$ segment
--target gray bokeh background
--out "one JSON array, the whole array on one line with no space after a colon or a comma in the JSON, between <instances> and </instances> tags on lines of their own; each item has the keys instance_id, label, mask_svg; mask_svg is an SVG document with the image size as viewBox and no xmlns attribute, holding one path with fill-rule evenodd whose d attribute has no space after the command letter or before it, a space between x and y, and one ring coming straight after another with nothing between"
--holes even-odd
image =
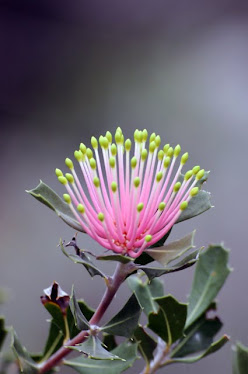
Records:
<instances>
[{"instance_id":1,"label":"gray bokeh background","mask_svg":"<svg viewBox=\"0 0 248 374\"><path fill-rule=\"evenodd\" d=\"M180 143L184 151L190 151L190 165L199 164L212 172L206 187L212 193L214 209L197 218L176 226L171 237L175 239L197 228L196 243L199 246L222 242L231 249L230 262L234 270L219 296L219 313L224 323L222 331L231 336L233 344L237 339L248 345L247 311L248 303L246 295L247 273L247 203L246 199L248 114L248 11L246 2L238 1L163 1L149 2L83 1L65 2L61 1L23 2L1 1L0 6L0 40L1 46L0 79L1 158L2 162L1 183L0 237L1 241L0 284L9 291L9 299L1 310L6 315L8 324L13 324L19 336L28 349L35 351L42 349L48 329L47 313L38 300L43 290L56 279L68 293L73 282L78 295L84 298L91 306L96 307L105 287L99 278L90 279L85 271L67 260L56 246L60 237L68 241L75 233L50 211L25 193L25 189L33 188L42 179L62 195L64 189L58 183L54 174L55 167L63 168L65 156L71 157L81 141L89 144L91 135L99 135L120 125L129 137L136 128L146 128L161 135L163 142ZM167 374L184 373L231 373L231 344L227 344L220 352L192 366L172 366L167 368ZM193 274L192 268L164 278L165 289L186 302ZM106 319L126 301L129 292L124 285L115 300ZM82 234L79 239L81 247L101 252L100 247ZM139 362L129 373L137 374L141 366Z\"/></svg>"}]
</instances>

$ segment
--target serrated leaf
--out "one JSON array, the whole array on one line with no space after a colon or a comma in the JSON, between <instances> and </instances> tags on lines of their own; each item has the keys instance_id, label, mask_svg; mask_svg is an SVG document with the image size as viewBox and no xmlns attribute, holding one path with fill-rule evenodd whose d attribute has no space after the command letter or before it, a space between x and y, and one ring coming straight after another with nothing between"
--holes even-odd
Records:
<instances>
[{"instance_id":1,"label":"serrated leaf","mask_svg":"<svg viewBox=\"0 0 248 374\"><path fill-rule=\"evenodd\" d=\"M168 362L169 363L190 363L188 364L194 363L211 354L214 353L223 347L229 340L229 338L225 335L224 335L217 341L213 343L203 352L201 354L189 357L175 358L170 359Z\"/></svg>"},{"instance_id":2,"label":"serrated leaf","mask_svg":"<svg viewBox=\"0 0 248 374\"><path fill-rule=\"evenodd\" d=\"M7 330L5 328L5 321L4 317L0 316L0 350L2 346L4 341L7 334Z\"/></svg>"},{"instance_id":3,"label":"serrated leaf","mask_svg":"<svg viewBox=\"0 0 248 374\"><path fill-rule=\"evenodd\" d=\"M70 307L72 314L73 315L76 327L80 330L88 330L90 326L89 322L88 321L82 312L76 299L75 293L74 290L74 286L72 289L72 293L70 303Z\"/></svg>"},{"instance_id":4,"label":"serrated leaf","mask_svg":"<svg viewBox=\"0 0 248 374\"><path fill-rule=\"evenodd\" d=\"M83 343L75 345L76 346L67 346L67 348L69 348L73 350L75 350L88 356L88 358L102 360L121 360L121 358L120 357L113 354L104 348L103 349L102 343L98 337L90 335Z\"/></svg>"},{"instance_id":5,"label":"serrated leaf","mask_svg":"<svg viewBox=\"0 0 248 374\"><path fill-rule=\"evenodd\" d=\"M202 351L208 348L213 342L214 336L218 333L222 326L221 320L217 317L210 319L207 316L207 312L185 330L183 338L181 339L171 353L171 358L178 357L184 357L190 354L193 354L197 352Z\"/></svg>"},{"instance_id":6,"label":"serrated leaf","mask_svg":"<svg viewBox=\"0 0 248 374\"><path fill-rule=\"evenodd\" d=\"M146 361L146 362L150 362L153 358L153 353L156 348L157 344L157 343L144 329L141 325L139 325L134 332L133 336L135 340L138 344L138 348L141 354Z\"/></svg>"},{"instance_id":7,"label":"serrated leaf","mask_svg":"<svg viewBox=\"0 0 248 374\"><path fill-rule=\"evenodd\" d=\"M141 309L134 294L132 295L122 309L106 324L101 328L102 331L110 334L127 337L127 338L131 337L134 330L137 326L141 311Z\"/></svg>"},{"instance_id":8,"label":"serrated leaf","mask_svg":"<svg viewBox=\"0 0 248 374\"><path fill-rule=\"evenodd\" d=\"M168 295L161 298L154 299L159 305L160 307L157 313L158 314L150 313L148 319L149 320L148 327L159 336L168 344L170 345L177 340L183 336L183 332L186 320L187 310L187 305L179 302L172 296Z\"/></svg>"},{"instance_id":9,"label":"serrated leaf","mask_svg":"<svg viewBox=\"0 0 248 374\"><path fill-rule=\"evenodd\" d=\"M25 191L55 212L62 220L70 226L78 231L85 232L80 224L75 218L70 209L68 204L67 204L47 185L41 181L35 189Z\"/></svg>"},{"instance_id":10,"label":"serrated leaf","mask_svg":"<svg viewBox=\"0 0 248 374\"><path fill-rule=\"evenodd\" d=\"M132 276L127 279L128 286L135 295L140 306L147 316L152 312L156 313L158 309L158 306L154 300L150 289L147 283L143 283L141 279L136 276Z\"/></svg>"},{"instance_id":11,"label":"serrated leaf","mask_svg":"<svg viewBox=\"0 0 248 374\"><path fill-rule=\"evenodd\" d=\"M192 218L203 213L208 210L212 207L210 199L211 197L210 193L206 191L202 190L200 190L198 194L193 198L189 201L188 208L183 211L176 222L177 223L181 222L188 219ZM208 172L205 172L204 176L197 182L196 186L200 188L201 188L202 184L207 180L209 174L209 170ZM185 176L181 174L178 180L179 181L183 181L184 177Z\"/></svg>"},{"instance_id":12,"label":"serrated leaf","mask_svg":"<svg viewBox=\"0 0 248 374\"><path fill-rule=\"evenodd\" d=\"M112 354L116 355L124 360L114 360L110 361L102 360L101 361L97 360L93 360L82 356L70 361L64 361L64 364L74 369L81 374L119 374L131 367L137 358L137 344L132 344L128 342L124 342L112 351Z\"/></svg>"},{"instance_id":13,"label":"serrated leaf","mask_svg":"<svg viewBox=\"0 0 248 374\"><path fill-rule=\"evenodd\" d=\"M149 285L148 285L153 298L159 298L164 296L164 285L162 281L156 278L153 278L149 283Z\"/></svg>"},{"instance_id":14,"label":"serrated leaf","mask_svg":"<svg viewBox=\"0 0 248 374\"><path fill-rule=\"evenodd\" d=\"M12 328L11 330L11 345L12 349L18 360L18 364L21 372L23 372L26 374L37 374L38 372L37 365L28 352L25 347L22 346L14 330Z\"/></svg>"},{"instance_id":15,"label":"serrated leaf","mask_svg":"<svg viewBox=\"0 0 248 374\"><path fill-rule=\"evenodd\" d=\"M172 230L172 227L162 238L152 245L151 246L150 248L154 248L158 247L163 246L166 241L168 238Z\"/></svg>"},{"instance_id":16,"label":"serrated leaf","mask_svg":"<svg viewBox=\"0 0 248 374\"><path fill-rule=\"evenodd\" d=\"M67 315L68 324L70 332L70 338L72 338L78 334L80 330L76 327L75 323L74 316L73 316L70 308L68 308ZM90 307L88 306L84 300L79 300L81 299L77 300L78 305L81 311L87 320L88 321L91 319L95 311Z\"/></svg>"},{"instance_id":17,"label":"serrated leaf","mask_svg":"<svg viewBox=\"0 0 248 374\"><path fill-rule=\"evenodd\" d=\"M248 347L247 347L243 345L239 342L238 341L234 347L233 346L234 351L233 360L233 374L247 374L248 366Z\"/></svg>"},{"instance_id":18,"label":"serrated leaf","mask_svg":"<svg viewBox=\"0 0 248 374\"><path fill-rule=\"evenodd\" d=\"M161 265L157 263L153 264L153 266L149 265L143 266L139 266L140 270L143 270L149 279L150 280L154 279L154 278L162 276L162 275L183 270L194 265L198 259L199 254L201 250L202 249L197 249L186 256L178 262L171 264L166 265L165 267L161 267Z\"/></svg>"},{"instance_id":19,"label":"serrated leaf","mask_svg":"<svg viewBox=\"0 0 248 374\"><path fill-rule=\"evenodd\" d=\"M130 263L128 262L133 261L133 258L127 256L117 255L108 255L104 256L97 256L96 258L97 260L106 261L114 261L119 262L125 264Z\"/></svg>"},{"instance_id":20,"label":"serrated leaf","mask_svg":"<svg viewBox=\"0 0 248 374\"><path fill-rule=\"evenodd\" d=\"M210 245L207 250L200 254L198 262L195 271L195 273L191 291L189 298L189 302L186 328L202 315L217 295L230 272L230 268L228 266L228 251L219 245Z\"/></svg>"},{"instance_id":21,"label":"serrated leaf","mask_svg":"<svg viewBox=\"0 0 248 374\"><path fill-rule=\"evenodd\" d=\"M155 248L156 249L147 249L146 252L147 253L155 260L165 266L172 261L183 255L192 248L194 247L194 243L195 229L193 232L180 239L170 243L164 246Z\"/></svg>"},{"instance_id":22,"label":"serrated leaf","mask_svg":"<svg viewBox=\"0 0 248 374\"><path fill-rule=\"evenodd\" d=\"M60 239L60 243L59 244L62 251L65 256L75 263L77 263L83 265L92 277L96 275L100 275L102 277L106 277L104 273L97 267L83 251L80 251L80 255L72 254L68 254L64 247L63 243Z\"/></svg>"}]
</instances>

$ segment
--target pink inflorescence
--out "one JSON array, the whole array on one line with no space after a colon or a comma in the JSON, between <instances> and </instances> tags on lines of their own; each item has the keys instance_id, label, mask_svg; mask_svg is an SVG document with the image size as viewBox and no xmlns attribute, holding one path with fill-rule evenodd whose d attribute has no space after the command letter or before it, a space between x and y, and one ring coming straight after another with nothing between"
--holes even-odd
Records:
<instances>
[{"instance_id":1,"label":"pink inflorescence","mask_svg":"<svg viewBox=\"0 0 248 374\"><path fill-rule=\"evenodd\" d=\"M197 181L203 177L205 171L198 166L186 172L182 182L178 182L183 165L188 161L188 153L184 153L176 169L175 165L182 148L178 145L173 149L168 143L159 151L161 140L154 132L148 141L148 130L134 131L134 154L131 158L131 139L125 140L121 129L117 128L115 135L115 143L112 143L112 134L108 131L105 137L100 136L99 141L93 136L91 142L94 152L81 143L79 150L75 151L74 155L80 166L88 191L86 195L71 160L67 158L65 162L71 171L64 176L60 169L56 169L56 174L60 182L65 185L68 193L64 195L64 199L69 205L76 219L80 224L84 231L104 247L118 253L136 258L148 247L155 243L167 233L178 219L183 210L187 208L189 200L198 193ZM98 145L100 145L102 155L100 155Z\"/></svg>"}]
</instances>

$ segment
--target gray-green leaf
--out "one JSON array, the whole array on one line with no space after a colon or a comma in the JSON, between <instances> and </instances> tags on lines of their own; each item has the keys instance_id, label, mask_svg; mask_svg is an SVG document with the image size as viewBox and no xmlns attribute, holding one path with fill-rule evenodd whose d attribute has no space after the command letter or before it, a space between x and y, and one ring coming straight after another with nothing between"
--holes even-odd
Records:
<instances>
[{"instance_id":1,"label":"gray-green leaf","mask_svg":"<svg viewBox=\"0 0 248 374\"><path fill-rule=\"evenodd\" d=\"M148 284L147 283L143 283L141 279L136 276L132 276L127 279L127 282L129 287L135 295L138 301L140 306L144 311L147 316L152 312L156 313L158 309L158 306L154 300L150 289Z\"/></svg>"},{"instance_id":2,"label":"gray-green leaf","mask_svg":"<svg viewBox=\"0 0 248 374\"><path fill-rule=\"evenodd\" d=\"M74 286L72 289L72 293L70 303L70 307L72 314L74 318L76 327L80 330L88 330L90 326L89 322L88 321L81 310L76 298L74 290Z\"/></svg>"},{"instance_id":3,"label":"gray-green leaf","mask_svg":"<svg viewBox=\"0 0 248 374\"><path fill-rule=\"evenodd\" d=\"M26 374L34 374L38 373L37 365L36 364L33 360L28 352L25 347L22 346L14 330L12 328L11 330L11 345L12 349L18 360L18 364L21 372L23 372Z\"/></svg>"},{"instance_id":4,"label":"gray-green leaf","mask_svg":"<svg viewBox=\"0 0 248 374\"><path fill-rule=\"evenodd\" d=\"M233 363L233 374L247 374L248 366L248 347L247 347L243 345L239 342L237 342L234 348Z\"/></svg>"},{"instance_id":5,"label":"gray-green leaf","mask_svg":"<svg viewBox=\"0 0 248 374\"><path fill-rule=\"evenodd\" d=\"M229 252L220 245L210 245L207 250L200 254L195 271L195 273L191 291L189 298L189 302L187 319L186 328L202 315L217 295L230 272L230 268L228 266L228 258Z\"/></svg>"}]
</instances>

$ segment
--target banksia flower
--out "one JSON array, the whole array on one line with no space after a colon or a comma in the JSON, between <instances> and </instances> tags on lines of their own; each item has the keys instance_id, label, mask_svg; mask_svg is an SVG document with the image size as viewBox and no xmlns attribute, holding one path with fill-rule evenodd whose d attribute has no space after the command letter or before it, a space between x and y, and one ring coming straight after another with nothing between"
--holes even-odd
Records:
<instances>
[{"instance_id":1,"label":"banksia flower","mask_svg":"<svg viewBox=\"0 0 248 374\"><path fill-rule=\"evenodd\" d=\"M93 136L91 140L92 149L88 148L82 143L74 155L80 166L87 188L87 193L82 187L79 176L76 172L72 161L68 158L64 161L71 172L64 175L60 169L56 169L57 178L67 189L64 199L69 205L75 217L82 227L84 231L102 246L115 252L136 258L148 247L160 240L171 228L175 224L183 210L187 208L189 202L198 192L197 181L203 177L205 171L198 166L186 172L183 181L179 182L180 173L188 158L188 153L184 153L177 163L182 148L178 145L173 149L168 143L160 149L161 138L154 133L148 138L147 130L134 132L134 151L131 155L131 139L125 140L121 129L117 128L115 135L115 142L112 142L112 134L108 131L105 136L100 136L99 141Z\"/></svg>"}]
</instances>

